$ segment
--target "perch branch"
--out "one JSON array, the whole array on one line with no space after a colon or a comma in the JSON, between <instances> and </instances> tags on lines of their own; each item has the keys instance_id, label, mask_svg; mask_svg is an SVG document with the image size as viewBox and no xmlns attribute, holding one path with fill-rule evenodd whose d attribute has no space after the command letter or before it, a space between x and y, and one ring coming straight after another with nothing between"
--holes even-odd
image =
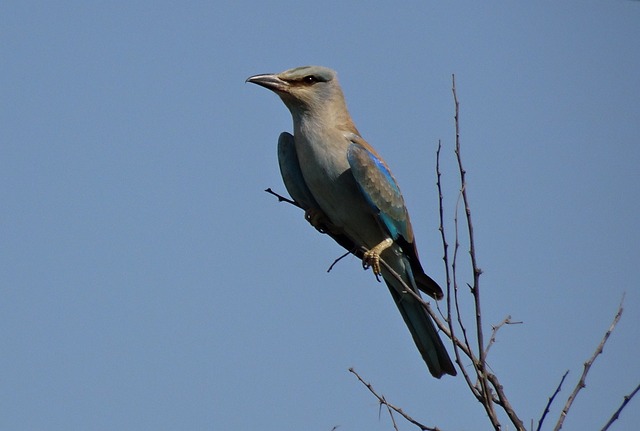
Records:
<instances>
[{"instance_id":1,"label":"perch branch","mask_svg":"<svg viewBox=\"0 0 640 431\"><path fill-rule=\"evenodd\" d=\"M279 202L285 202L297 207L301 209L303 209L298 203L279 194L275 192L270 188L268 188L264 190L264 191L272 195L277 197Z\"/></svg>"}]
</instances>

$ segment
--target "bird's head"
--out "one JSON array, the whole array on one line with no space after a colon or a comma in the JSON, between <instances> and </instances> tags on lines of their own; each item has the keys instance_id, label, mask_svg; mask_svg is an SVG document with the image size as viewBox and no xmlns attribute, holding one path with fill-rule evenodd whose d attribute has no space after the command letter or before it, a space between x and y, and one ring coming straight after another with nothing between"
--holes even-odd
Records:
<instances>
[{"instance_id":1,"label":"bird's head","mask_svg":"<svg viewBox=\"0 0 640 431\"><path fill-rule=\"evenodd\" d=\"M325 111L336 103L344 106L344 97L338 82L336 72L331 69L320 66L304 66L291 69L275 74L262 74L249 77L246 81L262 86L276 93L283 101L293 114L307 112L317 113Z\"/></svg>"}]
</instances>

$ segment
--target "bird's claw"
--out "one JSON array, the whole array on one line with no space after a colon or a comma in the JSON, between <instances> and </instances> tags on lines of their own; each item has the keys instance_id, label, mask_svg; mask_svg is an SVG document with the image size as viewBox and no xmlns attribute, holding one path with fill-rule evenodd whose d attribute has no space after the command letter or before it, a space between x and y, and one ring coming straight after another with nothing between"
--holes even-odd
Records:
<instances>
[{"instance_id":1,"label":"bird's claw","mask_svg":"<svg viewBox=\"0 0 640 431\"><path fill-rule=\"evenodd\" d=\"M305 219L316 229L322 233L326 233L327 231L328 219L326 215L325 215L323 211L317 208L310 208L305 211Z\"/></svg>"},{"instance_id":2,"label":"bird's claw","mask_svg":"<svg viewBox=\"0 0 640 431\"><path fill-rule=\"evenodd\" d=\"M380 256L369 251L365 252L363 257L362 262L363 269L368 270L366 269L371 268L375 276L377 281L380 282L379 276L381 275L380 260Z\"/></svg>"},{"instance_id":3,"label":"bird's claw","mask_svg":"<svg viewBox=\"0 0 640 431\"><path fill-rule=\"evenodd\" d=\"M381 269L380 262L381 258L380 256L382 252L393 244L393 242L390 238L386 238L386 239L371 249L365 252L363 256L362 263L364 269L372 268L372 270L377 279L382 274Z\"/></svg>"}]
</instances>

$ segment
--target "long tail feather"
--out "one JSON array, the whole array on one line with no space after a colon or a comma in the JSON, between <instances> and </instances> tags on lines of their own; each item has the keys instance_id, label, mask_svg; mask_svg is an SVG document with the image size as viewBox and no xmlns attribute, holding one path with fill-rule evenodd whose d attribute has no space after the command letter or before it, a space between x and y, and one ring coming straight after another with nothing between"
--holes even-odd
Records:
<instances>
[{"instance_id":1,"label":"long tail feather","mask_svg":"<svg viewBox=\"0 0 640 431\"><path fill-rule=\"evenodd\" d=\"M393 298L411 334L416 345L430 372L434 377L439 378L446 373L455 376L457 372L437 331L434 323L420 302L412 295L406 292L406 288L392 275L383 269L383 276ZM391 260L395 271L402 276L404 283L419 295L419 293L408 260L402 257Z\"/></svg>"}]
</instances>

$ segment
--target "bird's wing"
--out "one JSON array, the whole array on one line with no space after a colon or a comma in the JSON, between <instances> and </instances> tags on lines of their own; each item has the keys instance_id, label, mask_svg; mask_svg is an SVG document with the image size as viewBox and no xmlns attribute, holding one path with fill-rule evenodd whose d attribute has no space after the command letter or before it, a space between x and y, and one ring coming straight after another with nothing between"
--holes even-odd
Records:
<instances>
[{"instance_id":1,"label":"bird's wing","mask_svg":"<svg viewBox=\"0 0 640 431\"><path fill-rule=\"evenodd\" d=\"M286 132L280 134L278 141L278 158L281 175L285 186L292 199L299 204L302 209L306 211L313 208L320 208L308 187L303 177L296 151L293 136Z\"/></svg>"},{"instance_id":2,"label":"bird's wing","mask_svg":"<svg viewBox=\"0 0 640 431\"><path fill-rule=\"evenodd\" d=\"M347 157L353 176L360 190L381 224L388 232L392 239L396 240L400 237L408 242L413 242L413 234L402 194L397 183L386 164L364 140L356 135L350 136L351 143L348 148Z\"/></svg>"}]
</instances>

